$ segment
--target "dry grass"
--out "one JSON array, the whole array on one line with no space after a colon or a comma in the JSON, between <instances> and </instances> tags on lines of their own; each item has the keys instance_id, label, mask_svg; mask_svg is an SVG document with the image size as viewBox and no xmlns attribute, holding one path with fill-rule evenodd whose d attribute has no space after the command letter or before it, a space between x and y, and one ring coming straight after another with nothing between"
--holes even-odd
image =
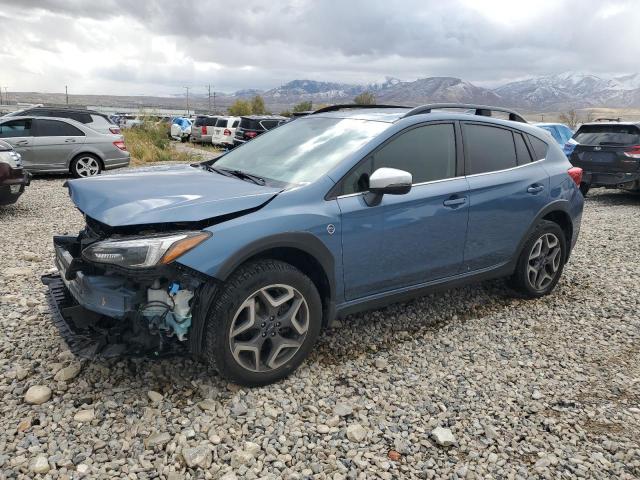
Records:
<instances>
[{"instance_id":1,"label":"dry grass","mask_svg":"<svg viewBox=\"0 0 640 480\"><path fill-rule=\"evenodd\" d=\"M188 162L196 160L195 156L189 153L185 152L176 151L173 147L172 143L168 136L168 126L164 124L147 123L142 126L123 130L123 133L127 147L132 156L131 165L140 165L157 162L167 162L171 161L182 162Z\"/></svg>"}]
</instances>

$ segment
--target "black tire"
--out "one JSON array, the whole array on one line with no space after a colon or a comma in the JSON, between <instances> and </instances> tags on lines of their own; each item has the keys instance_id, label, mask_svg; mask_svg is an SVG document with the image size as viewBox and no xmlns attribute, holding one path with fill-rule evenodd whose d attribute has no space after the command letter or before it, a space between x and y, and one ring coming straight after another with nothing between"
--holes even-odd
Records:
<instances>
[{"instance_id":1,"label":"black tire","mask_svg":"<svg viewBox=\"0 0 640 480\"><path fill-rule=\"evenodd\" d=\"M579 188L583 196L586 197L587 194L590 189L590 184L583 182L582 181L579 187Z\"/></svg>"},{"instance_id":2,"label":"black tire","mask_svg":"<svg viewBox=\"0 0 640 480\"><path fill-rule=\"evenodd\" d=\"M548 294L553 290L561 277L567 257L567 244L564 232L558 224L543 219L537 226L524 245L519 257L515 271L509 282L511 287L519 293L529 298L538 298ZM559 255L557 269L551 274L555 263L551 259L551 263L538 266L538 262L543 262L547 259L530 258L534 253L534 249L540 240L543 242L543 251L545 241L554 237L558 240ZM550 282L547 278L545 283L541 283L538 289L536 285L538 279L552 275ZM540 273L534 273L537 266ZM553 255L550 248L548 254ZM531 279L535 274L535 280Z\"/></svg>"},{"instance_id":3,"label":"black tire","mask_svg":"<svg viewBox=\"0 0 640 480\"><path fill-rule=\"evenodd\" d=\"M85 178L98 175L102 172L102 161L95 155L87 153L77 155L71 162L70 167L70 173L76 178Z\"/></svg>"},{"instance_id":4,"label":"black tire","mask_svg":"<svg viewBox=\"0 0 640 480\"><path fill-rule=\"evenodd\" d=\"M308 277L291 265L280 261L267 259L249 263L240 267L218 291L208 313L204 329L203 356L206 362L219 372L221 376L232 382L246 386L258 386L270 384L286 377L298 367L309 354L320 332L322 323L322 303L316 287ZM266 330L277 323L268 323L281 317L270 316L254 299L254 312L262 309L261 316L254 313L255 322L246 319L239 329L235 319L242 311L247 302L258 297L260 291L274 285L283 285L291 288L306 304L305 314L306 330L303 337L295 340L300 346L291 352L276 349L274 341L284 338L290 333L283 326L284 333ZM255 354L249 352L245 358L240 358L237 348L235 356L231 349L237 337L232 338L233 331L237 331L248 322L256 327L247 329L246 335L252 338L237 343L263 342ZM281 353L286 353L284 363L273 368L261 362L263 356L270 358L271 349ZM246 366L252 360L256 369ZM298 331L288 328L297 336ZM270 341L270 335L277 335ZM276 353L273 360L280 356Z\"/></svg>"}]
</instances>

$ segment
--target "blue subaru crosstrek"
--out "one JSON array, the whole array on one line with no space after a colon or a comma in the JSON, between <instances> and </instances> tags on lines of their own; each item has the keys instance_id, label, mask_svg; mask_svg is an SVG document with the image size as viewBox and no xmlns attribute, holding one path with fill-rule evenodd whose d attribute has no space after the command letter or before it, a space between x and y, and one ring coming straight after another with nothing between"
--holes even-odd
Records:
<instances>
[{"instance_id":1,"label":"blue subaru crosstrek","mask_svg":"<svg viewBox=\"0 0 640 480\"><path fill-rule=\"evenodd\" d=\"M345 106L332 106L279 127L214 160L188 166L163 167L67 182L71 199L86 218L86 227L76 236L54 237L58 274L44 276L54 320L73 352L84 357L188 354L204 360L226 378L244 385L264 385L287 376L305 360L321 331L335 319L440 289L505 276L518 294L535 299L553 291L578 236L584 201L579 189L581 169L572 167L558 145L545 133L525 123L517 113L494 107L441 104L414 108ZM492 117L492 110L506 112L510 121Z\"/></svg>"}]
</instances>

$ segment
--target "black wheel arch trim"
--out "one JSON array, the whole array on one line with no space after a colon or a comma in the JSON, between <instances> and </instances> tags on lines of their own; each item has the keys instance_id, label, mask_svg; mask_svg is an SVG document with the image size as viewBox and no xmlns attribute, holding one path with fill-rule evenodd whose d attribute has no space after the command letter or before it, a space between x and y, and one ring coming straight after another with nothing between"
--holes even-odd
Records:
<instances>
[{"instance_id":1,"label":"black wheel arch trim","mask_svg":"<svg viewBox=\"0 0 640 480\"><path fill-rule=\"evenodd\" d=\"M521 239L516 250L514 257L510 262L514 269L516 265L521 252L524 245L531 235L541 220L548 215L555 212L561 212L567 215L569 220L572 232L574 231L573 222L570 210L570 202L567 200L555 200L540 210ZM565 261L568 260L572 246L572 238L566 238L567 244L566 257Z\"/></svg>"},{"instance_id":2,"label":"black wheel arch trim","mask_svg":"<svg viewBox=\"0 0 640 480\"><path fill-rule=\"evenodd\" d=\"M267 251L280 248L289 248L299 250L314 258L320 265L324 271L329 289L329 298L323 299L326 303L324 314L326 323L330 324L335 317L336 290L335 267L334 257L326 245L315 235L309 232L286 232L265 237L248 244L237 251L224 262L213 276L220 281L224 281L241 265L249 259Z\"/></svg>"}]
</instances>

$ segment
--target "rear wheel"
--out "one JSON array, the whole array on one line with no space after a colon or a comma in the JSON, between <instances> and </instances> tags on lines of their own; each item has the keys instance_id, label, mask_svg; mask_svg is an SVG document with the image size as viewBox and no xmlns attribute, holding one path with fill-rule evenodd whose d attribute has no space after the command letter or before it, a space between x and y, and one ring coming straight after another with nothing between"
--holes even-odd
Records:
<instances>
[{"instance_id":1,"label":"rear wheel","mask_svg":"<svg viewBox=\"0 0 640 480\"><path fill-rule=\"evenodd\" d=\"M579 188L583 196L586 197L587 194L590 189L590 184L589 184L585 182L581 182L580 186Z\"/></svg>"},{"instance_id":2,"label":"rear wheel","mask_svg":"<svg viewBox=\"0 0 640 480\"><path fill-rule=\"evenodd\" d=\"M272 383L287 376L297 368L309 354L321 329L322 313L321 300L313 282L295 267L283 262L272 260L263 260L240 267L225 284L216 297L207 317L205 328L204 354L209 363L215 367L222 376L236 383L248 386L257 386Z\"/></svg>"},{"instance_id":3,"label":"rear wheel","mask_svg":"<svg viewBox=\"0 0 640 480\"><path fill-rule=\"evenodd\" d=\"M89 177L97 175L101 172L102 168L100 160L96 156L89 154L81 154L74 159L71 163L70 171L74 177L79 178Z\"/></svg>"},{"instance_id":4,"label":"rear wheel","mask_svg":"<svg viewBox=\"0 0 640 480\"><path fill-rule=\"evenodd\" d=\"M555 287L561 276L566 258L567 244L563 230L554 222L543 220L538 225L525 244L518 261L516 269L511 279L511 285L517 291L530 298L536 298L549 294Z\"/></svg>"}]
</instances>

